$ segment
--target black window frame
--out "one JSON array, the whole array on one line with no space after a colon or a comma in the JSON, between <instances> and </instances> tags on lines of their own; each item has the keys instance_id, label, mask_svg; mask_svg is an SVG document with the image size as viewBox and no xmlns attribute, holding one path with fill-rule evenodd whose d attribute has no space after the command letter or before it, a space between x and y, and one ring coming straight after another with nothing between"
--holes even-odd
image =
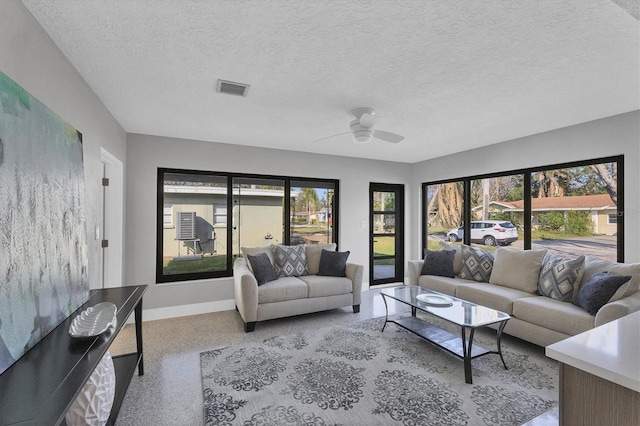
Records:
<instances>
[{"instance_id":1,"label":"black window frame","mask_svg":"<svg viewBox=\"0 0 640 426\"><path fill-rule=\"evenodd\" d=\"M624 262L624 188L624 155L613 156L533 167L448 179L422 183L421 190L421 244L422 252L425 252L428 242L428 221L426 207L426 191L428 186L457 182L464 182L464 201L463 205L464 221L464 244L470 244L471 200L471 182L476 180L516 175L524 175L524 250L531 250L531 231L532 227L531 218L532 209L531 202L531 177L532 173L550 170L571 168L606 163L617 163L617 193L618 197L617 212L617 262Z\"/></svg>"},{"instance_id":2,"label":"black window frame","mask_svg":"<svg viewBox=\"0 0 640 426\"><path fill-rule=\"evenodd\" d=\"M197 170L158 167L157 172L156 240L156 284L231 277L233 273L233 263L238 255L233 252L233 220L229 220L229 215L233 210L233 185L234 179L253 179L280 180L284 182L283 210L283 244L290 245L291 237L291 226L290 219L291 199L290 195L292 184L305 183L312 187L314 183L323 184L334 184L331 217L332 215L332 243L339 244L339 179L269 175ZM222 177L226 178L227 186L227 212L226 235L227 257L225 270L165 275L163 271L164 209L164 174L186 174Z\"/></svg>"}]
</instances>

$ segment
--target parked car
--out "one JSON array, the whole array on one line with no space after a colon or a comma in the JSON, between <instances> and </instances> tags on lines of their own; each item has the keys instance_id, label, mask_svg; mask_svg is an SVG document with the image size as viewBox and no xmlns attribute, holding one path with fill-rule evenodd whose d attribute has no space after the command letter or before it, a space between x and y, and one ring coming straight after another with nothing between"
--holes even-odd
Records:
<instances>
[{"instance_id":1,"label":"parked car","mask_svg":"<svg viewBox=\"0 0 640 426\"><path fill-rule=\"evenodd\" d=\"M516 227L509 221L488 220L486 221L475 221L471 222L471 243L479 243L490 246L503 245L509 245L518 239L518 235ZM454 242L463 240L464 227L460 227L449 230L447 234L448 240Z\"/></svg>"}]
</instances>

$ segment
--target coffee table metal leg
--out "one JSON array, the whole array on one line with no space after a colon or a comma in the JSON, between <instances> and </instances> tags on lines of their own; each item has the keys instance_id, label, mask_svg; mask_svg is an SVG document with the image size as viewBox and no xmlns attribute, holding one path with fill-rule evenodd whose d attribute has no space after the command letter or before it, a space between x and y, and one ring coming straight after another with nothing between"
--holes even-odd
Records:
<instances>
[{"instance_id":1,"label":"coffee table metal leg","mask_svg":"<svg viewBox=\"0 0 640 426\"><path fill-rule=\"evenodd\" d=\"M472 384L472 376L471 357L472 351L473 339L475 328L471 328L469 339L467 342L466 335L466 327L462 326L462 336L463 352L463 356L465 375L465 382L468 384Z\"/></svg>"},{"instance_id":2,"label":"coffee table metal leg","mask_svg":"<svg viewBox=\"0 0 640 426\"><path fill-rule=\"evenodd\" d=\"M508 370L508 368L504 359L503 356L501 348L501 339L503 331L506 325L507 321L503 321L500 325L497 334L497 345L498 353L503 363L504 367Z\"/></svg>"},{"instance_id":3,"label":"coffee table metal leg","mask_svg":"<svg viewBox=\"0 0 640 426\"><path fill-rule=\"evenodd\" d=\"M381 332L384 332L384 330L388 321L388 308L386 298L384 294L381 294L385 307L385 321L382 329Z\"/></svg>"}]
</instances>

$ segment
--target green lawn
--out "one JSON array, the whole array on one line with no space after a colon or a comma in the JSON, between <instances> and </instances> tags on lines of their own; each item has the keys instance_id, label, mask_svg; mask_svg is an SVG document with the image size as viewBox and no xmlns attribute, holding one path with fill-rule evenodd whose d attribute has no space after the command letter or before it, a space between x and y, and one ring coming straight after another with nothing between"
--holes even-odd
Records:
<instances>
[{"instance_id":1,"label":"green lawn","mask_svg":"<svg viewBox=\"0 0 640 426\"><path fill-rule=\"evenodd\" d=\"M163 273L166 275L202 272L208 272L218 270L226 270L226 255L214 255L216 256L205 257L200 260L183 260L179 261L165 260L163 263Z\"/></svg>"}]
</instances>

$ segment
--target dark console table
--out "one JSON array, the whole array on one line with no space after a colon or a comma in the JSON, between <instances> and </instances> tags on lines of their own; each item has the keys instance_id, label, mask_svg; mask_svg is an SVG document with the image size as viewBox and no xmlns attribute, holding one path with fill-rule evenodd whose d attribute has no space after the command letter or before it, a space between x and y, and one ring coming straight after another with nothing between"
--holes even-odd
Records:
<instances>
[{"instance_id":1,"label":"dark console table","mask_svg":"<svg viewBox=\"0 0 640 426\"><path fill-rule=\"evenodd\" d=\"M24 355L14 364L0 375L0 425L40 425L65 424L65 414L133 311L135 320L137 352L113 357L116 376L116 387L114 403L108 424L114 424L129 384L137 366L139 375L144 375L142 336L142 301L147 285L91 290L89 300ZM117 323L112 329L99 336L88 339L74 339L69 336L68 331L72 320L81 311L100 302L111 302L117 306Z\"/></svg>"}]
</instances>

